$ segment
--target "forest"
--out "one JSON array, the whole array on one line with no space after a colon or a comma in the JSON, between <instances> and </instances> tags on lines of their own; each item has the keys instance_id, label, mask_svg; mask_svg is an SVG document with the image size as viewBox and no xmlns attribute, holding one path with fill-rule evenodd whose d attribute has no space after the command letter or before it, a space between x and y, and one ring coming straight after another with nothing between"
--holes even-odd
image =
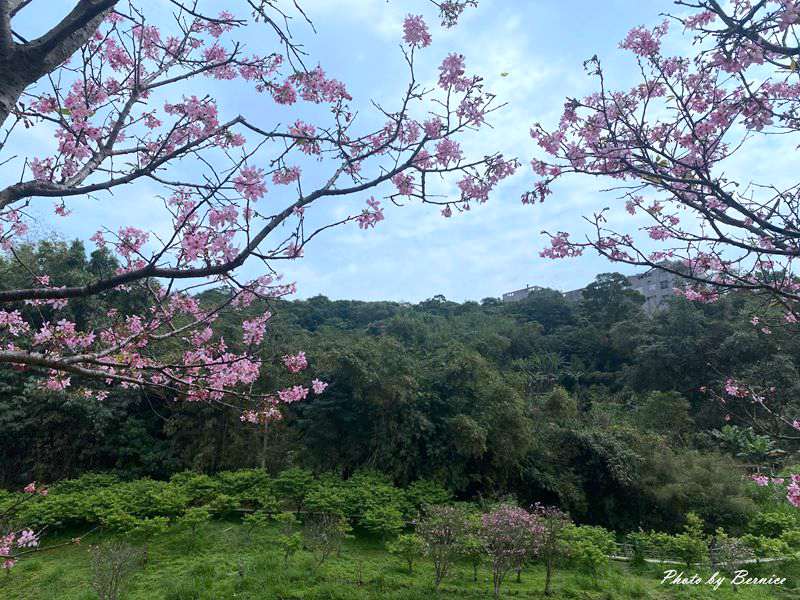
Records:
<instances>
[{"instance_id":1,"label":"forest","mask_svg":"<svg viewBox=\"0 0 800 600\"><path fill-rule=\"evenodd\" d=\"M377 470L401 486L419 479L435 479L461 499L515 497L524 504L539 501L558 504L580 521L625 531L643 528L679 530L687 512L694 511L713 526L737 526L747 521L755 509L742 477L770 465L777 470L793 465L800 440L772 416L755 412L748 398L722 404L702 390L722 386L729 376L756 383L770 377L781 389L774 401L791 413L798 403L798 341L796 336L765 335L749 322L757 301L735 293L710 306L676 298L650 318L641 311L642 297L628 288L624 276L603 274L587 287L582 302L570 304L555 290L536 290L524 301L504 304L495 298L459 304L438 296L414 305L389 302L332 301L324 297L252 305L252 315L272 311L267 369L255 386L290 385L292 376L280 367L280 357L305 348L312 374L330 383L324 394L287 405L285 417L266 426L241 422L242 407L180 402L171 397L115 388L102 401L68 390L46 390L26 371L2 372L0 436L13 443L3 444L0 477L7 488L21 487L28 481L59 481L92 472L164 479L185 469L206 474L261 466L274 473L293 466L347 477L362 469ZM115 265L102 251L88 256L81 243L46 243L26 249L34 261L63 276L59 284L72 284ZM101 303L84 302L71 309L74 322L101 321L108 310L134 311L136 294L118 294ZM233 348L243 343L240 326L225 312L213 325ZM14 285L13 270L4 264L1 286ZM50 318L41 307L30 307L32 320Z\"/></svg>"},{"instance_id":2,"label":"forest","mask_svg":"<svg viewBox=\"0 0 800 600\"><path fill-rule=\"evenodd\" d=\"M71 565L76 591L89 578L100 595L127 588L143 552L162 567L138 575L138 597L153 597L171 560L197 574L168 584L167 598L222 597L266 585L279 597L326 597L323 562L367 578L367 584L336 584L337 595L386 597L408 586L484 596L478 573L487 567L494 573L497 598L503 585L522 590L603 590L634 586L621 599L643 593L664 567L645 564L645 557L700 563L729 538L732 562L796 556L800 549L800 521L796 510L770 488L755 485L762 473L792 472L799 442L773 414L755 412L749 398L719 402L707 393L735 373L740 386L781 372L782 396L772 399L771 409L795 410L798 350L796 338L766 335L750 322L750 315L770 310L750 295L732 294L711 305L676 297L652 315L642 312L643 299L618 272L599 275L574 303L555 290L535 289L522 301L451 302L439 295L419 303L333 301L323 297L253 303L248 317L271 312L266 369L254 387L292 386L295 375L285 370L280 359L304 347L310 373L329 384L323 393L287 404L281 419L251 424L244 419L243 406L179 402L167 395L112 388L101 398L82 395L78 378L68 389L49 390L27 371L3 372L0 399L3 486L14 491L31 481L33 498L6 491L0 505L17 506L15 518L49 534L57 549L67 539L89 538L93 575L80 575L87 567L78 545L57 560ZM44 242L23 248L33 262L61 275L57 284L70 286L117 267L112 257L76 242ZM513 561L486 563L481 511L494 529L504 522L515 532L528 513L516 507L531 507L546 533L554 522L558 545L530 548ZM101 322L110 311L131 312L142 299L129 292L70 307L73 322ZM35 573L51 561L46 552L5 582L19 593L52 594L49 581L63 581L60 569L40 580ZM236 316L223 311L212 325L234 350L245 343ZM256 569L213 585L202 565L238 558L237 569ZM627 573L609 565L608 557L628 551L642 565ZM51 317L47 307L30 306L24 318L44 323ZM283 560L286 580L256 583ZM463 532L448 542L424 537L442 529ZM1 264L2 286L15 286L13 267ZM216 306L225 288L203 293L201 301ZM433 573L412 569L423 555L433 560ZM386 576L386 549L400 561ZM549 555L562 572L551 584ZM519 583L504 583L515 569ZM172 348L160 348L167 362Z\"/></svg>"}]
</instances>

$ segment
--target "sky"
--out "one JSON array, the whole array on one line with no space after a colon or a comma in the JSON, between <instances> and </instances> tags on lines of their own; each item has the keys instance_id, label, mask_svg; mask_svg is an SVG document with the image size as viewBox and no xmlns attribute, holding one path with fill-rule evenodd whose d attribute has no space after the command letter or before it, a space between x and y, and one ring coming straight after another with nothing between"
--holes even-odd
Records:
<instances>
[{"instance_id":1,"label":"sky","mask_svg":"<svg viewBox=\"0 0 800 600\"><path fill-rule=\"evenodd\" d=\"M585 286L599 273L617 270L628 274L638 271L589 254L576 259L553 261L538 256L548 241L541 231L587 231L582 217L615 203L615 196L602 192L604 181L576 177L557 183L553 194L544 204L522 205L519 196L536 181L528 165L537 148L527 133L533 123L556 124L566 97L584 96L594 91L594 80L584 73L582 62L596 54L602 60L610 86L624 88L635 83L634 60L617 46L628 30L640 24L655 25L675 6L669 0L480 0L479 6L466 12L456 29L441 29L434 9L426 0L304 0L300 3L315 25L316 32L298 21L292 24L293 35L304 43L311 65L319 62L329 75L346 83L356 105L367 111L370 98L390 106L398 100L406 83L406 69L400 49L403 17L406 13L424 14L435 42L417 56L420 78L434 82L437 67L450 51L464 54L468 72L479 74L505 107L490 117L491 128L465 143L465 149L478 156L499 151L524 163L518 173L498 187L489 202L445 220L434 206L386 207L386 219L367 232L352 225L331 230L307 247L302 260L281 262L280 269L287 280L296 282L300 299L320 294L336 299L389 300L416 302L440 294L454 301L477 300L535 284L564 291ZM168 226L157 211L142 211L141 198L158 196L158 187L147 184L132 191L118 191L112 203L78 199L74 216L56 224L62 238L87 238L102 225L136 222L157 231ZM208 88L217 98L222 115L255 115L266 120L279 117L268 114L263 96L243 92L241 83L222 85L208 81ZM366 197L352 200L348 206L331 204L320 208L316 218L329 219L362 206ZM41 147L53 143L36 133L21 143L20 152L41 155ZM265 51L263 29L244 32L244 41L255 50ZM205 13L236 7L233 1L200 0ZM32 30L46 25L39 15L28 15L21 26ZM49 234L52 211L43 214L39 230ZM165 0L146 0L140 4L164 7ZM259 275L257 265L246 266L246 275ZM772 160L763 175L781 167ZM676 40L679 49L686 49L690 40ZM51 5L71 5L65 0L54 0ZM629 230L638 225L629 220Z\"/></svg>"}]
</instances>

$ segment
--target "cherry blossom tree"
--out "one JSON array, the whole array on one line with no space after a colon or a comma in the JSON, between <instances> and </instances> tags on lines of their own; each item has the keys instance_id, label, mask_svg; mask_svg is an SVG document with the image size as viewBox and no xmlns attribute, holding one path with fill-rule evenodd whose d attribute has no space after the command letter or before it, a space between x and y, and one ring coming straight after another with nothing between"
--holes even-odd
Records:
<instances>
[{"instance_id":1,"label":"cherry blossom tree","mask_svg":"<svg viewBox=\"0 0 800 600\"><path fill-rule=\"evenodd\" d=\"M545 160L534 159L533 170L543 178L523 201L544 200L551 192L551 182L571 172L617 179L626 211L632 215L643 215L649 222L641 230L664 247L651 252L629 232L618 232L609 227L608 208L588 218L594 235L574 241L567 232L550 233L551 246L542 253L553 258L578 255L590 247L614 261L669 270L692 279L698 285L684 293L691 299L713 300L721 290L739 288L772 295L785 308L785 321L794 323L800 287L792 276L798 245L796 182L783 187L771 182L736 181L725 171L733 156L746 150L759 136L797 134L796 99L798 88L794 48L778 45L779 40L793 39L797 10L797 2L732 2L730 15L715 1L677 2L700 12L666 21L651 29L637 27L619 45L635 55L641 82L624 92L609 88L599 59L594 57L585 63L590 75L598 80L598 91L585 99L568 99L558 127L550 131L537 124L530 133L546 153ZM695 35L697 52L692 58L664 55L660 48L674 22ZM685 270L663 262L666 258L681 262Z\"/></svg>"},{"instance_id":2,"label":"cherry blossom tree","mask_svg":"<svg viewBox=\"0 0 800 600\"><path fill-rule=\"evenodd\" d=\"M415 526L415 532L422 539L424 553L432 562L434 569L434 585L437 590L448 573L459 556L461 547L469 528L467 515L461 507L448 505L433 505L427 507L417 520Z\"/></svg>"},{"instance_id":3,"label":"cherry blossom tree","mask_svg":"<svg viewBox=\"0 0 800 600\"><path fill-rule=\"evenodd\" d=\"M514 569L520 569L525 562L537 554L545 531L543 523L537 516L517 506L504 504L483 515L479 535L484 549L489 557L492 569L494 598L499 598L502 584L507 575Z\"/></svg>"},{"instance_id":4,"label":"cherry blossom tree","mask_svg":"<svg viewBox=\"0 0 800 600\"><path fill-rule=\"evenodd\" d=\"M222 311L246 310L255 303L291 294L296 287L278 274L281 261L300 259L309 243L334 226L355 226L368 231L384 221L384 204L418 202L433 205L446 216L485 202L493 187L516 170L517 162L491 152L470 159L461 148L462 137L485 126L487 117L500 106L458 52L440 58L437 81L427 84L418 78L415 65L433 38L423 16L410 14L397 29L408 78L392 107L352 97L344 83L328 75L293 36L289 25L298 21L314 28L299 2L240 0L218 15L209 14L200 0L167 0L156 15L119 0L76 0L74 8L46 33L31 40L18 28L19 17L45 3L35 0L0 0L0 248L27 278L28 285L10 288L0 283L0 367L31 371L49 390L73 390L102 401L111 386L146 387L170 398L250 406L242 414L242 421L265 424L281 416L280 406L325 392L326 381L302 379L309 362L302 351L283 357L282 364L297 382L270 393L254 393L262 368L269 311L242 319L240 338L225 340L212 326ZM46 228L57 233L60 223L82 219L89 205L113 205L124 191L131 222L99 229L86 241L112 260L114 269L83 282L66 281L25 259L30 226L49 210ZM109 304L102 318L83 325L70 317L70 307L90 297L98 302L120 293L143 299L141 309L126 315ZM243 115L208 94L209 82L261 95L258 114ZM443 27L452 27L473 0L429 1L437 7ZM336 221L308 225L308 215L333 200L349 211ZM33 138L54 140L54 152L25 153L22 143ZM198 292L211 288L225 291L215 304L200 300ZM256 30L261 47L248 47L238 36ZM242 277L242 267L261 266L257 278ZM3 557L21 537L3 537ZM457 194L443 194L451 182L457 185Z\"/></svg>"},{"instance_id":5,"label":"cherry blossom tree","mask_svg":"<svg viewBox=\"0 0 800 600\"><path fill-rule=\"evenodd\" d=\"M728 290L743 290L766 298L763 314L753 315L753 324L763 336L780 329L793 334L800 314L800 283L795 272L800 249L800 184L790 171L771 181L757 181L746 172L753 165L740 159L768 137L793 151L800 133L798 61L800 24L800 2L789 0L734 0L725 4L712 0L681 0L675 3L684 11L651 28L638 27L630 31L619 47L634 54L638 83L627 91L612 87L597 56L584 63L589 75L597 80L597 91L584 99L567 99L558 125L552 129L536 124L530 133L544 152L531 163L540 179L523 198L524 202L544 201L553 191L553 182L570 174L590 175L610 181L627 213L646 223L637 232L616 225L615 212L607 208L587 217L591 234L579 239L564 231L548 232L550 244L541 255L552 258L574 257L591 248L612 261L667 270L687 278L692 284L675 292L695 301L712 302ZM748 385L732 378L715 394L723 402L743 395L787 427L800 430L800 421L768 407L770 385ZM691 56L672 56L663 50L670 28L678 27L693 44Z\"/></svg>"}]
</instances>

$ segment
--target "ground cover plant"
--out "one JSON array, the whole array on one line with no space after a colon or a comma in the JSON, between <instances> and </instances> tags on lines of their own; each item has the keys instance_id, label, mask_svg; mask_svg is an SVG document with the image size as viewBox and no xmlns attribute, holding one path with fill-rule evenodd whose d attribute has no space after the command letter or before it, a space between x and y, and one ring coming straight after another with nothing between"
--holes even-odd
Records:
<instances>
[{"instance_id":1,"label":"ground cover plant","mask_svg":"<svg viewBox=\"0 0 800 600\"><path fill-rule=\"evenodd\" d=\"M122 481L110 476L88 476L64 482L26 506L19 518L51 532L45 549L24 560L2 580L2 590L11 597L43 598L57 589L63 598L124 598L153 597L176 598L307 597L422 598L429 594L508 597L684 598L687 590L660 584L665 569L677 564L710 577L714 570L742 568L766 578L778 568L789 579L785 585L753 590L739 585L743 597L789 597L797 591L796 571L800 554L800 522L777 497L761 498L761 511L738 532L713 531L692 513L680 532L613 532L597 526L578 525L558 509L537 505L528 509L502 501L436 504L446 493L429 481L399 489L378 473L361 472L348 479L293 469L271 476L257 469L211 475L182 473L167 481L142 480ZM403 526L391 535L376 531L366 516L375 501L403 515ZM311 508L313 498L338 496L336 511ZM692 598L704 598L721 592L700 588ZM627 548L635 543L644 559L638 562ZM13 502L15 494L6 494L1 502ZM729 584L721 593L735 593ZM672 562L657 564L654 558Z\"/></svg>"}]
</instances>

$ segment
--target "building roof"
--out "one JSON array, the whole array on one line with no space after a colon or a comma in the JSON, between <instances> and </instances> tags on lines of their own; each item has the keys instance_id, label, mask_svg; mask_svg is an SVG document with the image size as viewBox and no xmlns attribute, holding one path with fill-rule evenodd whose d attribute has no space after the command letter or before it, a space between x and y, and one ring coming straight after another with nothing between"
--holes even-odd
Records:
<instances>
[{"instance_id":1,"label":"building roof","mask_svg":"<svg viewBox=\"0 0 800 600\"><path fill-rule=\"evenodd\" d=\"M652 268L644 272L626 277L632 289L642 294L645 298L644 308L646 312L651 313L664 306L668 299L674 296L674 289L681 285L681 277L663 269ZM503 302L512 302L524 300L533 290L543 289L539 286L527 286L524 288L505 293L501 296ZM585 287L561 293L567 300L576 302L581 299Z\"/></svg>"}]
</instances>

